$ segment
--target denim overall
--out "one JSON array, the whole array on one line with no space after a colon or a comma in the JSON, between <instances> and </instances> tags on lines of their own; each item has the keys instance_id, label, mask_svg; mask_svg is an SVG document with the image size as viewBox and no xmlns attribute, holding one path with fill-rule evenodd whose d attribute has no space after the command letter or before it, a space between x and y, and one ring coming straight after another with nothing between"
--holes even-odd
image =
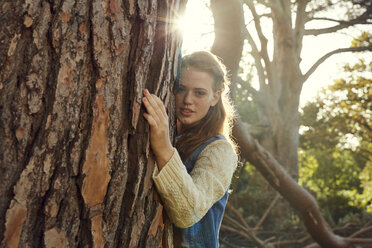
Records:
<instances>
[{"instance_id":1,"label":"denim overall","mask_svg":"<svg viewBox=\"0 0 372 248\"><path fill-rule=\"evenodd\" d=\"M178 240L181 244L179 245L182 247L201 247L214 248L219 246L218 237L219 231L228 197L228 188L223 197L219 200L211 207L203 218L192 226L187 228L179 228L174 226L174 230L176 238L175 239L177 245L177 238L182 240ZM217 135L212 137L205 142L194 151L184 162L188 173L190 173L194 167L196 161L199 155L205 147L214 141L221 139L225 139L225 137L221 135Z\"/></svg>"}]
</instances>

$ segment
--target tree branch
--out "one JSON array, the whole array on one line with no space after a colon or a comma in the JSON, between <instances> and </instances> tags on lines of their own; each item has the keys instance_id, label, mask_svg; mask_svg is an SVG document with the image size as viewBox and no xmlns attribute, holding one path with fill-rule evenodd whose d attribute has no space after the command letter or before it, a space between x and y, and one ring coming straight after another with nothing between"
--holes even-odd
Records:
<instances>
[{"instance_id":1,"label":"tree branch","mask_svg":"<svg viewBox=\"0 0 372 248\"><path fill-rule=\"evenodd\" d=\"M268 246L252 232L252 230L246 228L232 218L226 215L225 214L224 218L244 231L244 235L242 235L259 247L264 248L268 248ZM235 229L239 233L241 233L242 232ZM225 226L226 228L226 225Z\"/></svg>"},{"instance_id":2,"label":"tree branch","mask_svg":"<svg viewBox=\"0 0 372 248\"><path fill-rule=\"evenodd\" d=\"M310 238L310 235L307 235L302 238L298 240L284 240L270 243L275 247L276 247L284 245L293 245L298 244L296 245L302 244Z\"/></svg>"},{"instance_id":3,"label":"tree branch","mask_svg":"<svg viewBox=\"0 0 372 248\"><path fill-rule=\"evenodd\" d=\"M303 82L305 82L309 77L324 61L330 57L335 54L346 52L357 52L368 51L372 51L372 46L369 46L365 47L359 47L343 48L337 49L326 54L322 56L319 60L314 63L308 71L304 74L303 78Z\"/></svg>"},{"instance_id":4,"label":"tree branch","mask_svg":"<svg viewBox=\"0 0 372 248\"><path fill-rule=\"evenodd\" d=\"M261 62L261 58L262 58L258 50L257 46L248 30L247 29L246 36L248 42L251 46L252 49L251 54L255 61L255 65L257 70L260 88L263 89L266 87L266 76L264 72L265 71L263 66Z\"/></svg>"},{"instance_id":5,"label":"tree branch","mask_svg":"<svg viewBox=\"0 0 372 248\"><path fill-rule=\"evenodd\" d=\"M310 0L298 0L297 3L297 7L295 24L295 28L296 44L298 44L297 51L297 52L299 55L302 49L302 41L304 34L304 27L307 20L308 19L307 14L305 10L307 5Z\"/></svg>"},{"instance_id":6,"label":"tree branch","mask_svg":"<svg viewBox=\"0 0 372 248\"><path fill-rule=\"evenodd\" d=\"M278 200L279 200L280 196L280 195L278 192L275 197L272 201L268 208L267 208L265 212L258 222L254 228L254 230L256 230L261 226L263 222L266 218L271 210L275 205Z\"/></svg>"},{"instance_id":7,"label":"tree branch","mask_svg":"<svg viewBox=\"0 0 372 248\"><path fill-rule=\"evenodd\" d=\"M246 5L248 6L252 14L255 25L256 30L260 41L261 47L260 55L264 61L266 70L266 74L269 82L272 82L272 77L273 73L270 58L269 60L268 52L267 48L268 40L265 36L262 31L262 28L260 22L260 18L256 11L255 7L252 0L245 0Z\"/></svg>"},{"instance_id":8,"label":"tree branch","mask_svg":"<svg viewBox=\"0 0 372 248\"><path fill-rule=\"evenodd\" d=\"M308 19L311 20L323 20L332 22L336 22L340 24L347 24L348 22L349 21L342 20L338 20L330 18L322 17L315 17Z\"/></svg>"},{"instance_id":9,"label":"tree branch","mask_svg":"<svg viewBox=\"0 0 372 248\"><path fill-rule=\"evenodd\" d=\"M261 0L257 0L258 3L263 5L269 8L277 8L276 4L275 2L277 1L269 1Z\"/></svg>"},{"instance_id":10,"label":"tree branch","mask_svg":"<svg viewBox=\"0 0 372 248\"><path fill-rule=\"evenodd\" d=\"M313 196L295 182L277 161L273 158L271 154L266 151L254 140L252 136L247 133L242 127L238 119L234 124L233 135L239 145L242 158L243 158L255 166L258 171L263 175L273 188L279 192L293 207L299 211L306 227L314 240L324 247L329 247L346 248L349 244L348 240L333 233L324 219L321 215L317 204Z\"/></svg>"},{"instance_id":11,"label":"tree branch","mask_svg":"<svg viewBox=\"0 0 372 248\"><path fill-rule=\"evenodd\" d=\"M242 215L241 215L228 201L227 206L238 218L244 227L248 229L252 229L251 228L248 224L244 219Z\"/></svg>"},{"instance_id":12,"label":"tree branch","mask_svg":"<svg viewBox=\"0 0 372 248\"><path fill-rule=\"evenodd\" d=\"M351 235L350 234L350 238L353 238L358 236L364 233L372 230L372 226L367 226L369 227L365 227L360 230L356 232Z\"/></svg>"},{"instance_id":13,"label":"tree branch","mask_svg":"<svg viewBox=\"0 0 372 248\"><path fill-rule=\"evenodd\" d=\"M253 138L243 127L239 119L234 122L233 129L233 136L240 148L242 158L255 166L257 170L261 173L274 189L278 191L294 208L298 210L308 231L314 240L324 247L334 248L346 248L351 244L349 240L334 234L322 216L318 207L317 203L312 195L299 185L285 170L282 165ZM236 38L223 43L223 47L213 46L212 51L216 55L222 54L228 58L235 55L223 53L217 49L236 49L241 51L242 42ZM237 73L238 63L226 65L229 70ZM270 1L278 6L281 1ZM234 26L236 30L240 30L241 26ZM231 31L231 27L222 26ZM215 29L223 27L215 25ZM241 15L239 11L234 15ZM234 79L238 75L232 75ZM237 58L240 59L241 53ZM217 21L215 18L215 24ZM230 66L236 66L235 68ZM221 55L220 57L224 59Z\"/></svg>"},{"instance_id":14,"label":"tree branch","mask_svg":"<svg viewBox=\"0 0 372 248\"><path fill-rule=\"evenodd\" d=\"M345 28L352 26L356 24L369 24L368 19L372 18L372 5L370 5L364 13L360 16L352 20L348 21L336 21L340 24L332 27L320 29L312 29L306 30L304 31L305 35L317 35L329 33L332 33ZM319 19L327 19L325 18L316 18ZM312 20L317 20L314 18L312 18Z\"/></svg>"},{"instance_id":15,"label":"tree branch","mask_svg":"<svg viewBox=\"0 0 372 248\"><path fill-rule=\"evenodd\" d=\"M239 83L242 87L246 89L251 93L253 98L254 98L258 97L259 91L258 91L254 88L246 81L241 78L242 77L237 77L237 83Z\"/></svg>"}]
</instances>

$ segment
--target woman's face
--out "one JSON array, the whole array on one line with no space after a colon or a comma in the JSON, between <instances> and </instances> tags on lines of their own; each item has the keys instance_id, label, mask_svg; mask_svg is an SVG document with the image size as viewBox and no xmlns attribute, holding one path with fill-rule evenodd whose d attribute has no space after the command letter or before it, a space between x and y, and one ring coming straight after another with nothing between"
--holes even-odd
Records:
<instances>
[{"instance_id":1,"label":"woman's face","mask_svg":"<svg viewBox=\"0 0 372 248\"><path fill-rule=\"evenodd\" d=\"M205 117L208 111L211 106L215 106L220 98L221 91L214 92L213 87L214 81L211 75L205 72L199 71L191 67L182 69L181 74L181 78L179 88L176 94L176 112L177 118L181 125L189 125L197 123L199 121L204 117Z\"/></svg>"}]
</instances>

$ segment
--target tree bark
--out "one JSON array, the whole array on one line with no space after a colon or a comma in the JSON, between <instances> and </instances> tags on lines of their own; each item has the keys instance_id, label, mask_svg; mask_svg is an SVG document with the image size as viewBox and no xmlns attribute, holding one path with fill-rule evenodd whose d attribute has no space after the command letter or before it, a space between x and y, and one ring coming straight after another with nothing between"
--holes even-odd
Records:
<instances>
[{"instance_id":1,"label":"tree bark","mask_svg":"<svg viewBox=\"0 0 372 248\"><path fill-rule=\"evenodd\" d=\"M150 151L147 123L142 116L141 98L144 87L155 93L168 105L172 131L175 126L174 108L171 93L180 44L180 38L172 24L185 5L183 0L118 1L114 0L98 1L69 0L61 1L7 1L0 2L0 116L0 231L1 247L173 247L172 230L169 220L163 217L162 205L154 190L151 176L154 168L154 161Z\"/></svg>"}]
</instances>

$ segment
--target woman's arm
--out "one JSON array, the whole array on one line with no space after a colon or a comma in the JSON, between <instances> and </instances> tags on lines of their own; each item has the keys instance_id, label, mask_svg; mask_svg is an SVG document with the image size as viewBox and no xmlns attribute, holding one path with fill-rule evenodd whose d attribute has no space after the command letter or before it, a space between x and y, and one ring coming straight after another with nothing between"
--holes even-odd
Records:
<instances>
[{"instance_id":1,"label":"woman's arm","mask_svg":"<svg viewBox=\"0 0 372 248\"><path fill-rule=\"evenodd\" d=\"M225 140L219 140L214 142L209 145L201 152L192 172L189 175L176 150L171 144L169 136L169 130L168 117L163 102L156 96L151 94L146 90L144 90L143 102L147 111L144 115L150 126L150 136L151 148L156 158L157 166L153 178L157 188L164 202L168 214L175 225L185 228L192 225L201 219L213 205L216 202L223 196L230 183L232 176L237 164L237 157L230 143Z\"/></svg>"},{"instance_id":2,"label":"woman's arm","mask_svg":"<svg viewBox=\"0 0 372 248\"><path fill-rule=\"evenodd\" d=\"M151 148L156 158L158 169L161 170L163 166L167 163L172 156L174 151L174 149L170 141L169 134L169 121L167 113L163 103L157 96L149 93L146 88L144 91L144 96L142 100L147 110L147 113L144 113L144 117L148 122L150 126L150 138Z\"/></svg>"},{"instance_id":3,"label":"woman's arm","mask_svg":"<svg viewBox=\"0 0 372 248\"><path fill-rule=\"evenodd\" d=\"M199 221L207 212L225 193L230 183L234 171L237 165L237 157L230 143L225 140L219 140L210 144L201 152L193 170L189 176L181 160L176 150L173 155L160 172L155 171L153 177L156 187L162 198L168 215L176 226L183 228L189 227Z\"/></svg>"}]
</instances>

